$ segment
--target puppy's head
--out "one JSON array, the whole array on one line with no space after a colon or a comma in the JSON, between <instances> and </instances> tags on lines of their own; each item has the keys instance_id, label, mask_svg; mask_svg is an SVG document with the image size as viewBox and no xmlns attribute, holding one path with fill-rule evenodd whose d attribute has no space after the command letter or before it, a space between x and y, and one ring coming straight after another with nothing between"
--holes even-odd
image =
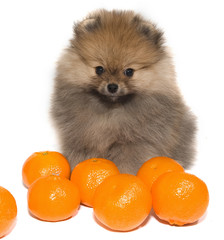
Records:
<instances>
[{"instance_id":1,"label":"puppy's head","mask_svg":"<svg viewBox=\"0 0 224 240\"><path fill-rule=\"evenodd\" d=\"M169 72L172 67L169 63L163 43L163 33L157 29L155 25L150 22L146 21L140 16L131 11L111 11L101 10L90 14L84 21L75 24L74 31L74 37L71 41L71 45L67 50L59 65L59 70L61 69L67 79L86 91L102 97L113 102L117 101L132 95L155 88L163 88L164 83L158 84L162 75L164 79L163 71Z\"/></svg>"}]
</instances>

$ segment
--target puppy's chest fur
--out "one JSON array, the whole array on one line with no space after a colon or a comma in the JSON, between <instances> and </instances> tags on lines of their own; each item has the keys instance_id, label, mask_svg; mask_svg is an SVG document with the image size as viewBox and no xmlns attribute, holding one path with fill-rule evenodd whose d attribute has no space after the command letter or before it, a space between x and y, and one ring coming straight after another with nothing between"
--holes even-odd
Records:
<instances>
[{"instance_id":1,"label":"puppy's chest fur","mask_svg":"<svg viewBox=\"0 0 224 240\"><path fill-rule=\"evenodd\" d=\"M103 155L108 148L116 142L121 142L119 143L130 141L132 140L133 136L131 136L132 129L131 129L126 125L125 127L125 122L126 114L123 109L115 109L109 112L98 114L93 112L91 117L85 122L82 135L83 140L87 148L95 149L95 150ZM129 128L129 130L126 129Z\"/></svg>"},{"instance_id":2,"label":"puppy's chest fur","mask_svg":"<svg viewBox=\"0 0 224 240\"><path fill-rule=\"evenodd\" d=\"M74 123L74 129L77 129L75 138L81 140L83 145L88 149L94 150L100 154L104 155L107 150L115 143L119 144L123 144L129 142L133 142L137 140L137 138L142 138L141 134L139 134L139 128L137 132L136 129L140 127L140 119L136 116L128 111L127 106L113 104L117 106L106 107L100 103L96 101L91 100L88 105L81 110L78 110L80 105L76 102L74 108L78 109L73 109L74 113L74 117L71 123L73 125ZM98 106L101 105L101 107Z\"/></svg>"},{"instance_id":3,"label":"puppy's chest fur","mask_svg":"<svg viewBox=\"0 0 224 240\"><path fill-rule=\"evenodd\" d=\"M181 112L176 101L170 97L158 94L153 94L150 96L135 96L131 101L124 104L115 103L105 104L93 96L86 94L72 93L72 90L67 89L65 98L65 95L58 94L58 102L61 106L55 105L60 107L54 111L57 115L57 121L65 137L66 135L65 144L74 145L77 150L79 145L88 152L93 151L103 156L115 144L132 144L142 142L153 145L158 144L164 147L174 144L178 139L174 130L173 129L178 127L178 123L182 117L182 110Z\"/></svg>"}]
</instances>

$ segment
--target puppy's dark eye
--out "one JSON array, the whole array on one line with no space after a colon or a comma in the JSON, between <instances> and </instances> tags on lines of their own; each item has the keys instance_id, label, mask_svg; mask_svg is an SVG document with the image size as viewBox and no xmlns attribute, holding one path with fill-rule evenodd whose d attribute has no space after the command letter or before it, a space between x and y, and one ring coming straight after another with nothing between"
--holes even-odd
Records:
<instances>
[{"instance_id":1,"label":"puppy's dark eye","mask_svg":"<svg viewBox=\"0 0 224 240\"><path fill-rule=\"evenodd\" d=\"M126 75L128 77L132 77L134 73L134 69L130 68L129 68L124 71L124 75Z\"/></svg>"},{"instance_id":2,"label":"puppy's dark eye","mask_svg":"<svg viewBox=\"0 0 224 240\"><path fill-rule=\"evenodd\" d=\"M95 69L95 71L97 75L101 75L104 71L104 68L101 66L97 66Z\"/></svg>"}]
</instances>

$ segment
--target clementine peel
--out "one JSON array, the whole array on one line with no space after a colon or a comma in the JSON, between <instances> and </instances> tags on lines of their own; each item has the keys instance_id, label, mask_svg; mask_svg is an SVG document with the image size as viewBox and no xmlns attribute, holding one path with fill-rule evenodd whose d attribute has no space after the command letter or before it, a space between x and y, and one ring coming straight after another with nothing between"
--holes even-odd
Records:
<instances>
[{"instance_id":1,"label":"clementine peel","mask_svg":"<svg viewBox=\"0 0 224 240\"><path fill-rule=\"evenodd\" d=\"M93 159L88 159L83 161L76 165L72 172L71 177L71 181L75 183L78 187L80 192L81 198L81 203L90 207L92 207L92 203L94 194L97 187L108 177L114 175L119 174L119 171L115 164L111 161L106 159L100 158L91 158Z\"/></svg>"},{"instance_id":2,"label":"clementine peel","mask_svg":"<svg viewBox=\"0 0 224 240\"><path fill-rule=\"evenodd\" d=\"M66 178L58 176L49 176L41 177L32 184L28 190L28 196L27 194L28 202L28 206L30 213L39 219L46 221L59 221L67 219L75 215L79 207L80 203L80 196L78 188L70 181Z\"/></svg>"},{"instance_id":3,"label":"clementine peel","mask_svg":"<svg viewBox=\"0 0 224 240\"><path fill-rule=\"evenodd\" d=\"M168 222L173 225L182 225L186 224L193 223L203 216L208 206L209 200L209 195L207 187L205 183L200 179L194 175L188 173L182 172L170 172L162 175L155 181L152 187L153 208L156 214L159 218Z\"/></svg>"},{"instance_id":4,"label":"clementine peel","mask_svg":"<svg viewBox=\"0 0 224 240\"><path fill-rule=\"evenodd\" d=\"M40 177L46 176L49 175L59 175L68 178L70 177L70 166L67 160L61 153L53 151L45 151L43 152L36 152L31 155L25 162L22 169L22 173L23 183L28 187L36 180Z\"/></svg>"},{"instance_id":5,"label":"clementine peel","mask_svg":"<svg viewBox=\"0 0 224 240\"><path fill-rule=\"evenodd\" d=\"M161 156L162 157L155 157L150 159L143 164L138 171L137 176L148 185L149 188L151 189L153 183L158 177L164 173L172 171L179 171L183 172L184 170L184 168L178 163L174 160L170 158Z\"/></svg>"},{"instance_id":6,"label":"clementine peel","mask_svg":"<svg viewBox=\"0 0 224 240\"><path fill-rule=\"evenodd\" d=\"M96 190L94 197L93 204L94 213L96 217L102 224L111 229L117 231L129 231L134 229L141 225L146 218L149 214L151 209L152 203L151 193L147 187L140 179L133 175L129 174L120 174L111 176L104 180L101 184Z\"/></svg>"},{"instance_id":7,"label":"clementine peel","mask_svg":"<svg viewBox=\"0 0 224 240\"><path fill-rule=\"evenodd\" d=\"M2 187L0 187L0 238L1 238L8 234L13 228L16 222L17 212L17 207L16 202L12 194L6 189Z\"/></svg>"}]
</instances>

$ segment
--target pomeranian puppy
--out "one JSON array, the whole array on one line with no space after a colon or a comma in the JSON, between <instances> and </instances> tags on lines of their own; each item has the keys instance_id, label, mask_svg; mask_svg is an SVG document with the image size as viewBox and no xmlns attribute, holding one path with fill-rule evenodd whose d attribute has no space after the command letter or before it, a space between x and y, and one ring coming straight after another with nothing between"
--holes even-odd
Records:
<instances>
[{"instance_id":1,"label":"pomeranian puppy","mask_svg":"<svg viewBox=\"0 0 224 240\"><path fill-rule=\"evenodd\" d=\"M194 155L195 119L184 102L176 83L174 68L171 57L165 47L163 33L156 25L131 11L112 11L100 10L90 14L86 19L74 25L74 37L58 62L51 112L59 137L62 152L68 159L72 168L81 161L90 158L99 157L111 160L116 164L121 172L135 174L143 163L152 157L159 156L168 156L179 162L183 167L187 168L191 165Z\"/></svg>"}]
</instances>

